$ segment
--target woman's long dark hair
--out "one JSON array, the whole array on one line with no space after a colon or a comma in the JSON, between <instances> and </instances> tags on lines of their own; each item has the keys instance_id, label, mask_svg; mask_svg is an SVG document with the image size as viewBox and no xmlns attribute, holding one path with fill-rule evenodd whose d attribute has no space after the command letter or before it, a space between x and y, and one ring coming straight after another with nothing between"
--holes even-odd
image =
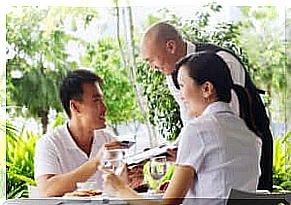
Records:
<instances>
[{"instance_id":1,"label":"woman's long dark hair","mask_svg":"<svg viewBox=\"0 0 291 205\"><path fill-rule=\"evenodd\" d=\"M254 132L257 136L261 137L261 134L256 127L254 121L253 113L251 111L251 99L247 90L243 87L239 85L235 84L233 84L233 89L236 93L238 98L239 104L239 108L240 116L245 122L249 129Z\"/></svg>"},{"instance_id":2,"label":"woman's long dark hair","mask_svg":"<svg viewBox=\"0 0 291 205\"><path fill-rule=\"evenodd\" d=\"M250 108L251 104L249 96L245 88L239 85L234 84L231 75L230 71L227 65L220 56L213 52L200 52L186 56L176 63L176 67L172 74L173 81L177 89L180 89L177 79L178 71L181 66L187 66L189 75L199 86L208 81L212 83L216 91L216 96L218 101L229 103L231 99L231 88L235 91L238 97L239 103L240 116L245 122L249 129L258 135L259 134L253 122L253 117Z\"/></svg>"}]
</instances>

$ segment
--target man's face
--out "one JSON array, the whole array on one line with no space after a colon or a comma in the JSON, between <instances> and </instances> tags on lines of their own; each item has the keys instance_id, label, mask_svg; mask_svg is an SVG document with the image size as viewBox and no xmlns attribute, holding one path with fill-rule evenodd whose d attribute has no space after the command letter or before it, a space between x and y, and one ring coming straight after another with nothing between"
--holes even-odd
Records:
<instances>
[{"instance_id":1,"label":"man's face","mask_svg":"<svg viewBox=\"0 0 291 205\"><path fill-rule=\"evenodd\" d=\"M163 43L156 43L148 39L149 40L144 40L142 44L142 54L143 58L147 61L152 69L157 69L161 72L166 75L170 75L174 68L176 61L175 57L171 51L167 47L166 43L162 44Z\"/></svg>"},{"instance_id":2,"label":"man's face","mask_svg":"<svg viewBox=\"0 0 291 205\"><path fill-rule=\"evenodd\" d=\"M101 129L106 127L106 119L105 121L106 107L103 98L103 94L100 87L98 83L86 83L82 85L83 91L82 101L80 102L79 107L79 115L81 119L80 120L90 129Z\"/></svg>"}]
</instances>

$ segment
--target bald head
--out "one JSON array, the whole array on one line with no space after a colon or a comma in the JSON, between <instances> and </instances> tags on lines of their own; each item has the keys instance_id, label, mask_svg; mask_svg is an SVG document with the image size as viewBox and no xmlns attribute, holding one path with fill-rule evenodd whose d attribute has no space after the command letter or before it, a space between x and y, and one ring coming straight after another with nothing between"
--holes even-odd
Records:
<instances>
[{"instance_id":1,"label":"bald head","mask_svg":"<svg viewBox=\"0 0 291 205\"><path fill-rule=\"evenodd\" d=\"M177 30L171 25L167 23L161 22L156 24L155 24L148 29L144 35L142 41L142 55L144 59L148 62L151 68L157 69L166 75L170 75L174 68L176 62L182 57L186 55L186 46L181 36Z\"/></svg>"},{"instance_id":2,"label":"bald head","mask_svg":"<svg viewBox=\"0 0 291 205\"><path fill-rule=\"evenodd\" d=\"M175 27L167 23L163 22L158 22L160 23L157 23L148 28L143 38L143 42L150 40L156 43L164 43L169 40L173 40L177 42L178 43L183 42L182 38L180 34L176 29Z\"/></svg>"}]
</instances>

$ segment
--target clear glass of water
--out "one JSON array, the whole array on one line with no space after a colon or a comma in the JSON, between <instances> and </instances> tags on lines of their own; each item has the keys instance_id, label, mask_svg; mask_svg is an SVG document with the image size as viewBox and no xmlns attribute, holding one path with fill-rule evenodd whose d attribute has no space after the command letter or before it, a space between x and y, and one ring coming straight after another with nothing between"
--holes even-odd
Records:
<instances>
[{"instance_id":1,"label":"clear glass of water","mask_svg":"<svg viewBox=\"0 0 291 205\"><path fill-rule=\"evenodd\" d=\"M166 174L167 169L167 165L166 158L165 156L161 156L152 158L151 157L149 169L151 177L155 180L157 180L157 185L159 190L160 185L160 181L162 177Z\"/></svg>"},{"instance_id":2,"label":"clear glass of water","mask_svg":"<svg viewBox=\"0 0 291 205\"><path fill-rule=\"evenodd\" d=\"M125 153L124 150L120 149L114 149L112 150L105 150L103 154L102 161L102 168L103 170L112 172L116 174L118 174L117 171L118 170L122 167Z\"/></svg>"},{"instance_id":3,"label":"clear glass of water","mask_svg":"<svg viewBox=\"0 0 291 205\"><path fill-rule=\"evenodd\" d=\"M102 170L105 171L112 172L117 175L119 175L121 171L124 161L123 162L125 153L123 149L114 149L112 150L105 150L103 153L101 164L102 164ZM103 194L102 194L104 199L107 199L107 197L111 196L112 190L108 187L103 187Z\"/></svg>"}]
</instances>

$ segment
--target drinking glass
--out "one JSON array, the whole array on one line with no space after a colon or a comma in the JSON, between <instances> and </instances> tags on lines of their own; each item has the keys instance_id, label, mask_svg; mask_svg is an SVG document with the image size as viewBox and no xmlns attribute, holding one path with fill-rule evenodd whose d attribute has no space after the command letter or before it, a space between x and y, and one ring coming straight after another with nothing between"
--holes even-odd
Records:
<instances>
[{"instance_id":1,"label":"drinking glass","mask_svg":"<svg viewBox=\"0 0 291 205\"><path fill-rule=\"evenodd\" d=\"M117 175L118 175L121 170L123 165L124 155L125 153L123 149L114 149L112 150L104 150L101 162L102 168L105 171L112 172ZM102 195L104 200L107 200L112 194L112 190L108 187L103 187L103 193Z\"/></svg>"},{"instance_id":2,"label":"drinking glass","mask_svg":"<svg viewBox=\"0 0 291 205\"><path fill-rule=\"evenodd\" d=\"M102 169L106 171L110 171L116 174L118 174L117 171L122 167L124 158L124 154L125 154L124 150L120 149L114 149L112 150L105 150L102 157Z\"/></svg>"},{"instance_id":3,"label":"drinking glass","mask_svg":"<svg viewBox=\"0 0 291 205\"><path fill-rule=\"evenodd\" d=\"M159 190L160 185L160 181L162 177L166 174L167 168L166 160L166 156L161 156L152 158L151 157L149 169L151 177L155 180L157 181L158 188Z\"/></svg>"}]
</instances>

